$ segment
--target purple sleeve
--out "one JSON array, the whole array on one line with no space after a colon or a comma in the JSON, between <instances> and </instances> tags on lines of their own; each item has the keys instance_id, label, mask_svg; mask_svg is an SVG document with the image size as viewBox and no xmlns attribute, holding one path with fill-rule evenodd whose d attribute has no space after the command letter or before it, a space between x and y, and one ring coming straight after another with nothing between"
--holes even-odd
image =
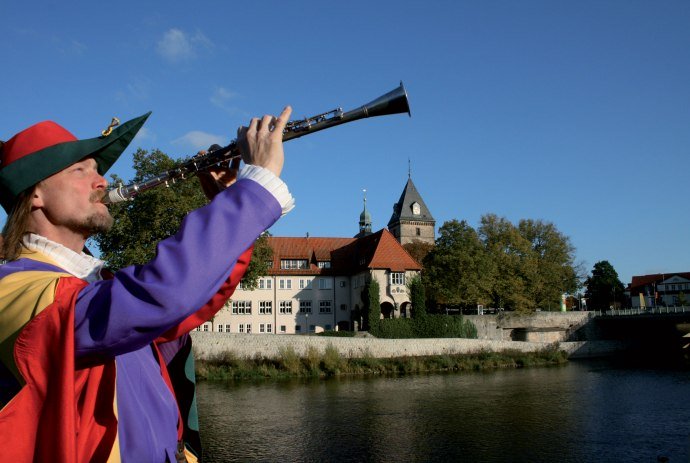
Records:
<instances>
[{"instance_id":1,"label":"purple sleeve","mask_svg":"<svg viewBox=\"0 0 690 463\"><path fill-rule=\"evenodd\" d=\"M192 212L184 220L177 234L158 243L156 257L145 265L131 266L116 272L113 279L101 281L88 285L79 294L75 309L75 351L77 358L97 356L114 356L143 347L202 307L218 290L227 279L238 257L252 245L257 237L281 216L281 208L277 200L259 184L251 180L240 180L220 194L208 205Z\"/></svg>"}]
</instances>

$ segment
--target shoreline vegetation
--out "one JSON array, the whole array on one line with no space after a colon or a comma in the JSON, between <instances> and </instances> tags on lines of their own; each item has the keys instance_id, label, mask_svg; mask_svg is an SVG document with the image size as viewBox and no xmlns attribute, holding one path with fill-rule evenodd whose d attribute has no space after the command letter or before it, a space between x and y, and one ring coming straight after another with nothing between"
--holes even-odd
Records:
<instances>
[{"instance_id":1,"label":"shoreline vegetation","mask_svg":"<svg viewBox=\"0 0 690 463\"><path fill-rule=\"evenodd\" d=\"M498 352L488 351L430 356L410 356L391 358L378 358L366 355L360 358L350 358L342 356L334 346L330 345L322 352L311 346L304 355L300 355L291 347L281 349L276 358L257 357L253 358L241 358L230 352L208 360L196 360L196 370L197 380L220 381L232 381L281 380L305 378L314 379L318 378L423 374L434 373L483 371L504 368L517 368L561 365L567 363L567 353L555 346L529 353L512 350L505 350Z\"/></svg>"}]
</instances>

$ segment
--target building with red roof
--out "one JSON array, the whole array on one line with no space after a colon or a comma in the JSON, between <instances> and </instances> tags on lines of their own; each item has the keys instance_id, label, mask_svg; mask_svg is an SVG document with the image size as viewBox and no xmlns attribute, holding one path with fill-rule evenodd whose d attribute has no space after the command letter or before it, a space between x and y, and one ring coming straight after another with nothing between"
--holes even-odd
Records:
<instances>
[{"instance_id":1,"label":"building with red roof","mask_svg":"<svg viewBox=\"0 0 690 463\"><path fill-rule=\"evenodd\" d=\"M655 274L637 276L633 276L630 284L626 290L626 293L630 298L632 308L646 308L660 306L674 306L683 304L684 299L686 305L690 299L690 272Z\"/></svg>"},{"instance_id":2,"label":"building with red roof","mask_svg":"<svg viewBox=\"0 0 690 463\"><path fill-rule=\"evenodd\" d=\"M420 274L422 267L402 246L398 237L386 229L371 233L371 217L367 210L365 197L363 211L360 217L358 234L352 238L328 237L269 237L268 242L273 251L273 262L268 275L260 279L257 290L249 290L238 287L232 298L213 320L203 325L199 330L236 333L296 334L332 330L355 330L361 326L364 307L362 296L366 283L374 279L379 283L382 317L410 317L412 310L407 285L410 279ZM396 207L390 222L396 224L396 231L404 230L403 236L412 237L417 236L428 241L434 237L434 221L410 179Z\"/></svg>"}]
</instances>

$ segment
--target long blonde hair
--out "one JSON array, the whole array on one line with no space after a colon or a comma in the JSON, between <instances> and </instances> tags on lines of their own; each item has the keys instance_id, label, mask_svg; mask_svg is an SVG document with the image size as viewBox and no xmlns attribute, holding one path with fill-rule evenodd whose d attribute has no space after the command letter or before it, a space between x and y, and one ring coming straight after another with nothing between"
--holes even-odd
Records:
<instances>
[{"instance_id":1,"label":"long blonde hair","mask_svg":"<svg viewBox=\"0 0 690 463\"><path fill-rule=\"evenodd\" d=\"M3 238L2 243L2 257L8 261L16 260L21 252L23 236L28 232L28 223L32 207L31 203L35 188L34 186L18 194L11 211L8 215L6 223L2 231Z\"/></svg>"}]
</instances>

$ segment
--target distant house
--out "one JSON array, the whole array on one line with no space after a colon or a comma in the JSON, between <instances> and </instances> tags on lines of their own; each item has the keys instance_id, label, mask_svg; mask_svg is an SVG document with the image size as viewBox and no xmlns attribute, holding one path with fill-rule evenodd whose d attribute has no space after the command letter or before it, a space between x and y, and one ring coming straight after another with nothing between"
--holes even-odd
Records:
<instances>
[{"instance_id":1,"label":"distant house","mask_svg":"<svg viewBox=\"0 0 690 463\"><path fill-rule=\"evenodd\" d=\"M353 238L293 237L268 237L274 256L269 275L260 279L258 289L251 291L239 287L226 305L213 320L201 326L198 330L237 333L295 334L333 330L352 330L361 326L363 310L362 292L367 282L375 278L379 284L382 316L387 318L410 317L412 311L406 283L421 271L421 265L413 259L388 230L383 229L375 233Z\"/></svg>"},{"instance_id":2,"label":"distant house","mask_svg":"<svg viewBox=\"0 0 690 463\"><path fill-rule=\"evenodd\" d=\"M630 297L632 308L648 308L658 306L673 306L681 304L684 296L686 303L690 300L690 272L655 274L648 275L633 276L630 284L626 290L627 295Z\"/></svg>"},{"instance_id":3,"label":"distant house","mask_svg":"<svg viewBox=\"0 0 690 463\"><path fill-rule=\"evenodd\" d=\"M260 279L258 289L251 291L241 288L237 289L228 303L212 320L198 328L203 331L242 333L300 334L328 330L353 330L361 328L364 309L362 295L367 282L374 279L379 283L381 312L384 318L411 317L412 310L407 285L411 278L420 274L422 267L401 245L418 240L433 243L435 238L434 220L408 174L408 180L399 201L394 206L394 211L387 228L372 234L372 221L364 200L364 207L359 219L359 233L353 238L323 237L269 237L269 244L273 251L274 258L268 275Z\"/></svg>"}]
</instances>

